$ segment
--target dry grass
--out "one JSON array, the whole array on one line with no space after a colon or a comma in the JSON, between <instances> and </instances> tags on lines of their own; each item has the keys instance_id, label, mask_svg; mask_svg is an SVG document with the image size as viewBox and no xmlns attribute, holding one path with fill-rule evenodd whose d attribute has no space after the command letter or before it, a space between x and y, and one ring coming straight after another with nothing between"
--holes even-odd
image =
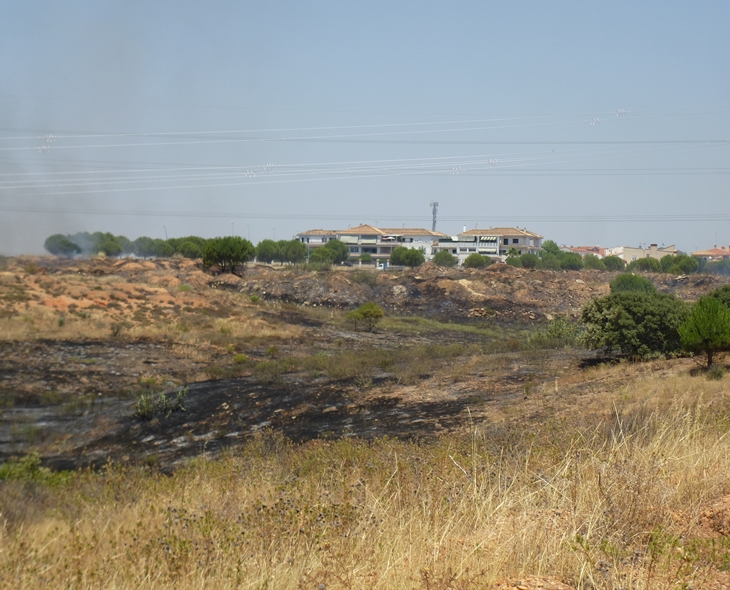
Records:
<instances>
[{"instance_id":1,"label":"dry grass","mask_svg":"<svg viewBox=\"0 0 730 590\"><path fill-rule=\"evenodd\" d=\"M710 587L730 570L730 539L714 534L702 517L715 501L730 491L730 444L725 384L681 376L668 378L659 370L647 373L636 386L615 392L614 407L592 426L570 427L558 420L518 429L496 424L475 425L469 434L422 444L383 440L370 443L348 440L293 446L275 435L264 435L217 461L201 459L170 476L113 466L101 474L79 474L70 483L44 482L43 472L3 484L1 498L0 585L10 588L321 588L397 588L454 589L488 588L503 576L550 575L582 588L651 588Z\"/></svg>"}]
</instances>

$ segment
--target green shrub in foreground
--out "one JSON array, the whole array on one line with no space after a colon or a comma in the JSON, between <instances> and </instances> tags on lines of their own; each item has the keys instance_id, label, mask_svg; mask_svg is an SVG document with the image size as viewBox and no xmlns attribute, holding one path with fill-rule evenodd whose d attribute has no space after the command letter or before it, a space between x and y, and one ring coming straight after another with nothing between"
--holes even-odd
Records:
<instances>
[{"instance_id":1,"label":"green shrub in foreground","mask_svg":"<svg viewBox=\"0 0 730 590\"><path fill-rule=\"evenodd\" d=\"M611 293L626 292L655 293L656 292L656 288L652 282L645 277L629 273L625 273L617 276L614 280L610 282L610 287Z\"/></svg>"},{"instance_id":2,"label":"green shrub in foreground","mask_svg":"<svg viewBox=\"0 0 730 590\"><path fill-rule=\"evenodd\" d=\"M642 358L675 354L682 349L679 329L689 315L687 304L671 295L658 293L618 292L589 302L583 309L581 319L585 326L585 332L581 341L590 349L602 349L610 353L621 353L633 358Z\"/></svg>"}]
</instances>

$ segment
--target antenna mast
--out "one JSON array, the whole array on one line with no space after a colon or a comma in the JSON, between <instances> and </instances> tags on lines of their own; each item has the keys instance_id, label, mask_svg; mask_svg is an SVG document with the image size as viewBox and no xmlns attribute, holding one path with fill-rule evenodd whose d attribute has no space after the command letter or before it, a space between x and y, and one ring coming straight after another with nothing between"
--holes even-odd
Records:
<instances>
[{"instance_id":1,"label":"antenna mast","mask_svg":"<svg viewBox=\"0 0 730 590\"><path fill-rule=\"evenodd\" d=\"M436 231L437 215L438 207L439 203L437 202L431 202L430 205L432 208L432 231L434 232Z\"/></svg>"}]
</instances>

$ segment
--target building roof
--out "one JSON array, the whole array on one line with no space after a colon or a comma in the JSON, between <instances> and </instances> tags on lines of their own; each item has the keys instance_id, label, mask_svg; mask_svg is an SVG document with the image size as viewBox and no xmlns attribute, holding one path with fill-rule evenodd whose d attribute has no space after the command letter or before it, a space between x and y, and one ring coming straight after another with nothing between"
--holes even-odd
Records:
<instances>
[{"instance_id":1,"label":"building roof","mask_svg":"<svg viewBox=\"0 0 730 590\"><path fill-rule=\"evenodd\" d=\"M364 234L385 235L385 231L375 227L367 224L361 224L361 225L343 230L339 230L335 233L342 234L351 235L360 234Z\"/></svg>"},{"instance_id":2,"label":"building roof","mask_svg":"<svg viewBox=\"0 0 730 590\"><path fill-rule=\"evenodd\" d=\"M297 236L320 235L335 235L339 232L336 230L312 229L314 230L310 230L296 234Z\"/></svg>"},{"instance_id":3,"label":"building roof","mask_svg":"<svg viewBox=\"0 0 730 590\"><path fill-rule=\"evenodd\" d=\"M564 246L563 249L568 251L577 253L584 257L587 254L592 254L601 258L606 255L606 248L601 247L597 246L580 246L576 247L570 246Z\"/></svg>"},{"instance_id":4,"label":"building roof","mask_svg":"<svg viewBox=\"0 0 730 590\"><path fill-rule=\"evenodd\" d=\"M730 246L726 247L722 246L719 249L716 245L714 248L705 250L696 251L691 253L692 256L704 257L721 258L730 258Z\"/></svg>"},{"instance_id":5,"label":"building roof","mask_svg":"<svg viewBox=\"0 0 730 590\"><path fill-rule=\"evenodd\" d=\"M422 228L381 228L381 231L388 235L403 236L429 236L435 238L446 237L446 234Z\"/></svg>"},{"instance_id":6,"label":"building roof","mask_svg":"<svg viewBox=\"0 0 730 590\"><path fill-rule=\"evenodd\" d=\"M521 236L537 238L544 238L541 235L518 228L490 228L486 229L474 229L459 233L458 235L477 236L495 235L502 236Z\"/></svg>"}]
</instances>

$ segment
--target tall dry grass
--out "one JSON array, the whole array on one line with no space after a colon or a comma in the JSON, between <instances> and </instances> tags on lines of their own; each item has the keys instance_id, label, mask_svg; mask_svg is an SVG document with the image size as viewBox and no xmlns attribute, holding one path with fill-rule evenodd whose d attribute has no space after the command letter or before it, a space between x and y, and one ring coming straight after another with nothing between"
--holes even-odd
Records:
<instances>
[{"instance_id":1,"label":"tall dry grass","mask_svg":"<svg viewBox=\"0 0 730 590\"><path fill-rule=\"evenodd\" d=\"M730 540L712 537L702 526L701 512L730 490L730 445L727 415L675 403L653 414L643 406L626 406L592 427L570 428L555 422L520 430L484 425L463 436L452 436L433 443L343 440L294 446L274 434L263 435L218 460L199 459L170 476L116 466L98 474L76 474L70 483L42 483L40 475L4 483L1 490L0 585L9 588L322 588L395 588L456 589L487 588L502 576L553 575L579 588L633 588L704 587L730 567Z\"/></svg>"}]
</instances>

